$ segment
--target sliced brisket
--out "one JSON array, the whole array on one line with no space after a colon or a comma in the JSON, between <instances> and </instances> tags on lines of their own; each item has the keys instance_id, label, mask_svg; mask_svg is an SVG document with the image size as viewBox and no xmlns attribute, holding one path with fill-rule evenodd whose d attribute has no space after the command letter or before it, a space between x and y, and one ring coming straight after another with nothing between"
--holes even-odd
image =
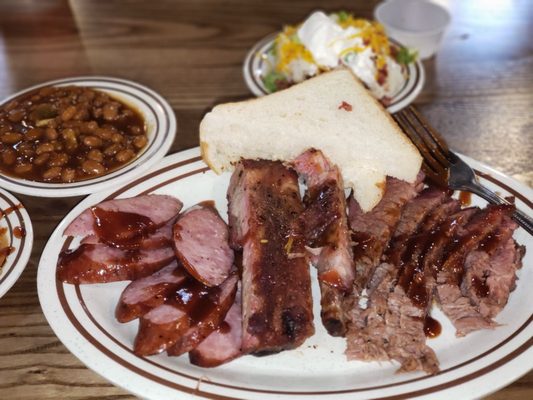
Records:
<instances>
[{"instance_id":1,"label":"sliced brisket","mask_svg":"<svg viewBox=\"0 0 533 400\"><path fill-rule=\"evenodd\" d=\"M411 260L417 259L424 251L424 247L416 242L416 238L409 242L409 238L422 237L423 231L430 228L429 219L435 224L441 221L444 213L449 210L444 192L437 189L426 189L415 198L407 203L398 223L391 243L384 255L384 259L375 270L367 285L367 297L362 297L352 303L352 308L349 312L351 319L347 335L347 355L349 359L369 360L386 360L395 359L402 364L401 370L423 369L430 373L438 371L438 362L432 350L425 345L424 320L426 309L418 306L406 295L405 290L398 282Z\"/></svg>"},{"instance_id":2,"label":"sliced brisket","mask_svg":"<svg viewBox=\"0 0 533 400\"><path fill-rule=\"evenodd\" d=\"M303 227L297 218L303 212L303 205L300 198L297 174L283 166L280 162L243 160L237 165L228 189L228 212L230 224L230 242L235 250L242 250L243 352L250 353L272 352L297 347L314 333L312 307L310 276L304 244Z\"/></svg>"},{"instance_id":3,"label":"sliced brisket","mask_svg":"<svg viewBox=\"0 0 533 400\"><path fill-rule=\"evenodd\" d=\"M458 231L454 241L447 247L444 261L437 274L437 298L442 309L455 326L457 336L463 336L472 331L484 328L492 328L496 325L492 320L481 315L479 311L461 291L461 285L465 271L464 266L467 255L476 250L479 244L501 223L502 217L501 208L492 206L478 211L465 226Z\"/></svg>"},{"instance_id":4,"label":"sliced brisket","mask_svg":"<svg viewBox=\"0 0 533 400\"><path fill-rule=\"evenodd\" d=\"M369 212L363 213L352 194L349 198L348 205L351 234L356 272L355 286L359 293L366 287L386 248L400 218L404 205L413 198L422 190L423 173L420 173L416 182L412 184L391 177L387 177L384 195L379 203Z\"/></svg>"}]
</instances>

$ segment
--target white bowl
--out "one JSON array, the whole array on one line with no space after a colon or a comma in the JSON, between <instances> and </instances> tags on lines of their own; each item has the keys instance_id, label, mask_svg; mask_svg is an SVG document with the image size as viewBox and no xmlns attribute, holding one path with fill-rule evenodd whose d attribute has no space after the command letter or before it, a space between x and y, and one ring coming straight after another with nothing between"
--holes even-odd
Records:
<instances>
[{"instance_id":1,"label":"white bowl","mask_svg":"<svg viewBox=\"0 0 533 400\"><path fill-rule=\"evenodd\" d=\"M422 60L431 57L438 49L443 35L451 20L450 13L444 8L437 4L424 0L390 0L380 4L375 10L374 14L377 21L381 23L389 36L407 46L417 49Z\"/></svg>"},{"instance_id":2,"label":"white bowl","mask_svg":"<svg viewBox=\"0 0 533 400\"><path fill-rule=\"evenodd\" d=\"M107 174L90 179L69 183L52 183L32 181L10 176L0 173L0 187L19 193L39 197L67 197L85 195L125 184L147 171L164 157L174 141L177 129L177 121L172 109L165 99L151 89L132 81L104 76L86 76L50 81L34 86L14 94L0 102L2 105L23 94L45 86L62 86L73 85L93 88L104 92L132 106L141 113L145 121L147 131L148 143L141 153L131 162Z\"/></svg>"}]
</instances>

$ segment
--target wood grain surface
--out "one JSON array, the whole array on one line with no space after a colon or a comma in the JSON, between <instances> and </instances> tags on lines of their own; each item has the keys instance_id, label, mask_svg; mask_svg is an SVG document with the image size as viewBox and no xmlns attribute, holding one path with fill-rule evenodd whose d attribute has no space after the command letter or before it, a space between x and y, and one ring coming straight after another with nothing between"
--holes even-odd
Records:
<instances>
[{"instance_id":1,"label":"wood grain surface","mask_svg":"<svg viewBox=\"0 0 533 400\"><path fill-rule=\"evenodd\" d=\"M336 1L208 1L130 1L5 0L0 2L0 99L28 86L52 79L83 75L109 75L133 80L153 88L170 102L178 119L179 129L171 153L198 145L198 124L205 112L216 103L250 97L242 76L241 68L246 52L255 42L283 25L300 22L313 10L319 8L331 11L346 9L369 19L377 2L364 0ZM437 56L424 62L427 73L427 82L416 104L448 141L451 147L530 185L533 181L533 9L531 1L505 1L501 0L451 1L441 0L451 9L453 20ZM133 398L129 394L87 369L61 344L48 325L39 306L36 285L37 266L42 249L54 228L81 197L62 199L45 199L17 195L29 211L35 231L35 240L30 262L17 283L0 301L0 399L18 399ZM531 372L488 398L492 400L533 398L533 373Z\"/></svg>"}]
</instances>

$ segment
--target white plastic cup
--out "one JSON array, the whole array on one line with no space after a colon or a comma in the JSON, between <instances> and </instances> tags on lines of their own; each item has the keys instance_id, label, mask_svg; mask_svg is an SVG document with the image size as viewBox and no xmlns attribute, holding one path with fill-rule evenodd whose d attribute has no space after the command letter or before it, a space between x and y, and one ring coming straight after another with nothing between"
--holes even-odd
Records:
<instances>
[{"instance_id":1,"label":"white plastic cup","mask_svg":"<svg viewBox=\"0 0 533 400\"><path fill-rule=\"evenodd\" d=\"M384 26L388 35L402 44L408 47L417 49L420 58L425 59L431 57L438 49L443 35L451 20L451 15L446 9L437 4L423 0L389 0L377 6L374 13L376 20Z\"/></svg>"}]
</instances>

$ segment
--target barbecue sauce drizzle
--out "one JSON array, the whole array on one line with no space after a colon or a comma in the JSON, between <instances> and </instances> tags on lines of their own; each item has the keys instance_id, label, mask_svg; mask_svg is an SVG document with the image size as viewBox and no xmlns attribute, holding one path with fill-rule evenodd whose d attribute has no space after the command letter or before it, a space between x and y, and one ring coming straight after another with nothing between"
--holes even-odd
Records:
<instances>
[{"instance_id":1,"label":"barbecue sauce drizzle","mask_svg":"<svg viewBox=\"0 0 533 400\"><path fill-rule=\"evenodd\" d=\"M96 233L103 241L112 246L122 248L137 248L141 240L149 234L154 232L157 227L149 217L134 213L119 211L110 211L102 209L98 207L94 207L90 209L94 217L94 228Z\"/></svg>"}]
</instances>

